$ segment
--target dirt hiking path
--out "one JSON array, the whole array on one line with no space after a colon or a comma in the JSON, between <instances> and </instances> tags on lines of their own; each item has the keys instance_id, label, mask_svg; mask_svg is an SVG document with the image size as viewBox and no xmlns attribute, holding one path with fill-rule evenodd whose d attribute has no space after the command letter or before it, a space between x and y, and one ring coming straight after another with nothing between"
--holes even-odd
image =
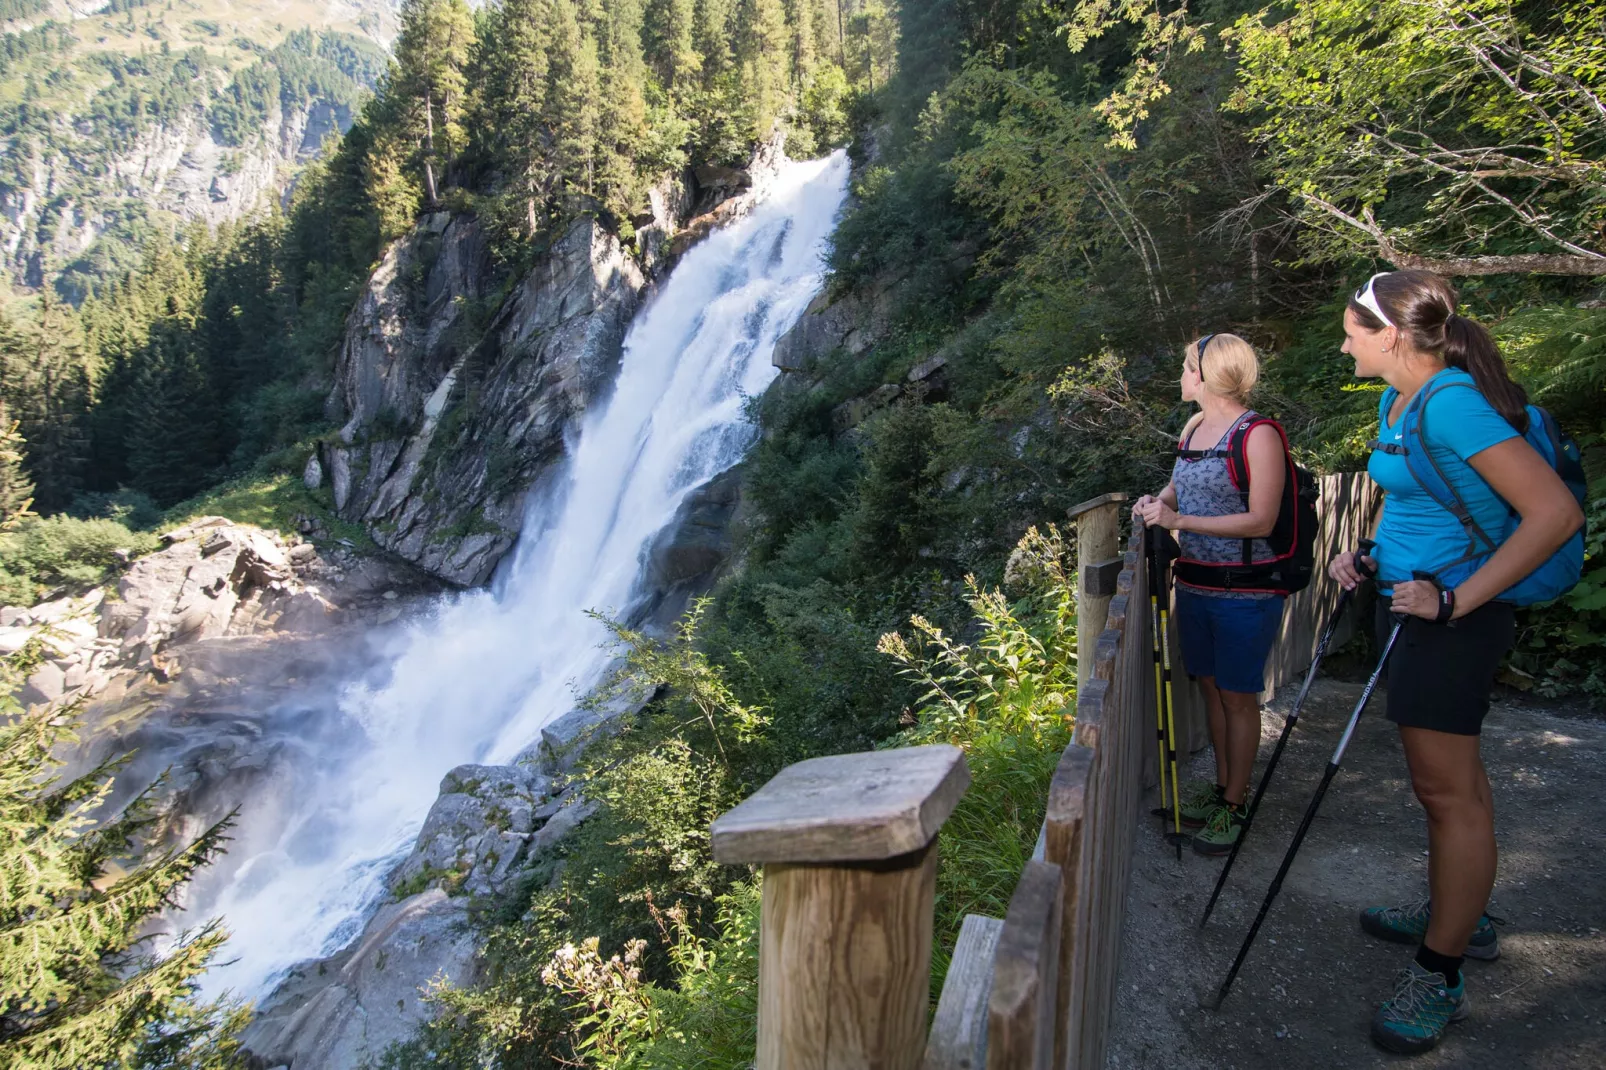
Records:
<instances>
[{"instance_id":1,"label":"dirt hiking path","mask_svg":"<svg viewBox=\"0 0 1606 1070\"><path fill-rule=\"evenodd\" d=\"M1323 679L1315 685L1208 929L1196 924L1223 863L1185 850L1181 863L1159 837L1159 818L1148 819L1137 846L1108 1066L1122 1070L1178 1070L1405 1066L1430 1070L1470 1068L1585 1070L1606 1068L1606 786L1606 720L1565 717L1498 700L1485 724L1483 753L1495 794L1501 860L1491 913L1504 918L1499 961L1466 965L1472 1012L1435 1051L1410 1059L1375 1049L1368 1036L1370 1016L1412 954L1411 948L1379 942L1360 931L1356 915L1366 905L1411 901L1426 894L1426 820L1411 791L1395 728L1382 717L1383 695L1375 696L1303 846L1222 1011L1201 1010L1200 1001L1213 997L1261 901L1362 687ZM1258 781L1297 688L1290 688L1265 712ZM1195 776L1214 774L1209 749L1194 758Z\"/></svg>"}]
</instances>

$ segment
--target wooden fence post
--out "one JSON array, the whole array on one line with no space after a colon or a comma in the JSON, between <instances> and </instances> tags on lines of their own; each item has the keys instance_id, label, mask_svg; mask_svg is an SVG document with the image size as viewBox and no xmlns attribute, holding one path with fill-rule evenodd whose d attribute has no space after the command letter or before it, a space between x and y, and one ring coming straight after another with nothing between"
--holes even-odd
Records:
<instances>
[{"instance_id":1,"label":"wooden fence post","mask_svg":"<svg viewBox=\"0 0 1606 1070\"><path fill-rule=\"evenodd\" d=\"M1010 903L996 952L994 980L989 999L986 1070L1050 1070L1055 1060L1057 987L1060 981L1060 944L1063 902L1063 881L1060 866L1032 859L1027 864Z\"/></svg>"},{"instance_id":2,"label":"wooden fence post","mask_svg":"<svg viewBox=\"0 0 1606 1070\"><path fill-rule=\"evenodd\" d=\"M757 1070L915 1070L924 1049L930 982L937 833L970 782L962 750L936 745L812 759L789 766L748 799L712 823L713 856L720 862L764 865L761 917Z\"/></svg>"},{"instance_id":3,"label":"wooden fence post","mask_svg":"<svg viewBox=\"0 0 1606 1070\"><path fill-rule=\"evenodd\" d=\"M1124 492L1111 492L1082 503L1069 510L1068 519L1074 523L1077 531L1078 685L1085 684L1091 674L1096 641L1104 629L1109 603L1115 593L1115 582L1122 566L1122 558L1118 552L1118 532L1121 507L1128 497Z\"/></svg>"}]
</instances>

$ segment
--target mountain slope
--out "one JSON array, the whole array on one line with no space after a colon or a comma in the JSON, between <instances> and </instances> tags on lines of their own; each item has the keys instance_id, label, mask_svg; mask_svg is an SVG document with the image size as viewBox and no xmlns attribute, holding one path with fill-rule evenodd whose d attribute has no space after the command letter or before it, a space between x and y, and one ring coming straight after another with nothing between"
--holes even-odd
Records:
<instances>
[{"instance_id":1,"label":"mountain slope","mask_svg":"<svg viewBox=\"0 0 1606 1070\"><path fill-rule=\"evenodd\" d=\"M0 0L0 256L14 283L36 288L50 281L64 297L77 302L131 265L148 237L195 218L214 224L238 216L284 188L295 165L314 154L328 136L349 127L354 109L384 71L394 20L384 0L329 4L262 0L113 0L99 7L56 0Z\"/></svg>"}]
</instances>

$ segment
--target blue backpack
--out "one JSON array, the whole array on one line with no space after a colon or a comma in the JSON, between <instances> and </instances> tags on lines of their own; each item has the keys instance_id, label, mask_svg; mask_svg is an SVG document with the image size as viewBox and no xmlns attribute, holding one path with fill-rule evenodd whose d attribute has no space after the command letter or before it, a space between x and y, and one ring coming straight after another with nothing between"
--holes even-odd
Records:
<instances>
[{"instance_id":1,"label":"blue backpack","mask_svg":"<svg viewBox=\"0 0 1606 1070\"><path fill-rule=\"evenodd\" d=\"M1402 417L1401 444L1370 443L1371 447L1391 454L1403 454L1410 473L1423 490L1461 523L1469 540L1466 554L1437 571L1439 581L1452 589L1476 572L1513 532L1522 518L1510 507L1504 525L1493 537L1477 523L1427 448L1426 402L1441 390L1458 388L1477 389L1470 381L1452 379L1447 382L1429 381L1417 394ZM1584 555L1585 532L1581 528L1532 573L1500 594L1497 600L1523 606L1550 601L1570 591L1580 580ZM1549 412L1535 405L1527 405L1529 425L1523 438L1550 464L1583 507L1586 496L1586 480L1579 447L1573 439L1562 432ZM1385 418L1399 395L1391 386L1385 390L1380 405L1380 424Z\"/></svg>"}]
</instances>

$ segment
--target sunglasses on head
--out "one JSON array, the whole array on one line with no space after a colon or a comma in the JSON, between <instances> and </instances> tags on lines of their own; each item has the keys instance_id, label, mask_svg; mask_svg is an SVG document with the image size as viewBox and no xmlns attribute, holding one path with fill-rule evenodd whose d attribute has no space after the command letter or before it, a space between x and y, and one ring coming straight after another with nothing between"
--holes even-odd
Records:
<instances>
[{"instance_id":1,"label":"sunglasses on head","mask_svg":"<svg viewBox=\"0 0 1606 1070\"><path fill-rule=\"evenodd\" d=\"M1199 377L1203 380L1203 360L1207 346L1216 335L1213 333L1201 337L1196 345L1196 361L1198 368Z\"/></svg>"},{"instance_id":2,"label":"sunglasses on head","mask_svg":"<svg viewBox=\"0 0 1606 1070\"><path fill-rule=\"evenodd\" d=\"M1373 275L1364 286L1358 289L1354 296L1354 300L1378 317L1386 326L1393 327L1397 326L1384 311L1374 292L1375 280L1391 273L1383 272Z\"/></svg>"}]
</instances>

